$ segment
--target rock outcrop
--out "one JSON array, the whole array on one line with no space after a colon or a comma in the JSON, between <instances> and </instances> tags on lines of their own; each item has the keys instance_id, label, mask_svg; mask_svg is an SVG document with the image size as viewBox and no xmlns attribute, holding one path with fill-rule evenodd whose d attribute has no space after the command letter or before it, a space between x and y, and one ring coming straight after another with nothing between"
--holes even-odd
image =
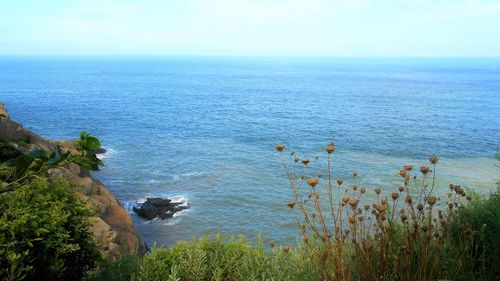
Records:
<instances>
[{"instance_id":1,"label":"rock outcrop","mask_svg":"<svg viewBox=\"0 0 500 281\"><path fill-rule=\"evenodd\" d=\"M165 198L147 198L146 201L139 203L139 202L133 207L133 211L141 217L146 219L151 220L158 217L161 219L167 219L172 218L175 213L183 210L188 208L184 201L178 202L172 202L172 200Z\"/></svg>"},{"instance_id":2,"label":"rock outcrop","mask_svg":"<svg viewBox=\"0 0 500 281\"><path fill-rule=\"evenodd\" d=\"M84 204L89 208L95 211L96 216L91 219L91 226L89 230L92 234L101 252L107 259L115 260L125 255L132 254L137 254L141 255L145 253L147 248L137 231L130 216L113 194L99 181L93 178L87 170L81 169L77 164L70 164L50 171L53 176L60 176L66 179L71 185L75 187L77 200ZM56 142L48 140L24 128L18 123L10 119L7 111L4 106L0 102L0 139L13 143L15 145L22 143L26 150L38 149L42 149L48 152L75 152L74 144L70 141L66 141Z\"/></svg>"}]
</instances>

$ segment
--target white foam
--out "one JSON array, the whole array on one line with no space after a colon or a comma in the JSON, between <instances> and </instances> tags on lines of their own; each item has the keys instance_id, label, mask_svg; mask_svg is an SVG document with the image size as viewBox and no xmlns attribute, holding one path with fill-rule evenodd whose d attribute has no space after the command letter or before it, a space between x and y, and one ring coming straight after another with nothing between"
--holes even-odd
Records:
<instances>
[{"instance_id":1,"label":"white foam","mask_svg":"<svg viewBox=\"0 0 500 281\"><path fill-rule=\"evenodd\" d=\"M198 177L203 175L207 173L203 172L189 172L187 173L183 173L179 175L175 175L172 177L172 181L174 182L178 182L182 180L182 179L194 177Z\"/></svg>"},{"instance_id":2,"label":"white foam","mask_svg":"<svg viewBox=\"0 0 500 281\"><path fill-rule=\"evenodd\" d=\"M106 152L101 154L97 154L96 157L101 160L102 160L106 158L108 158L112 156L118 152L112 148L109 148L103 147L106 151Z\"/></svg>"}]
</instances>

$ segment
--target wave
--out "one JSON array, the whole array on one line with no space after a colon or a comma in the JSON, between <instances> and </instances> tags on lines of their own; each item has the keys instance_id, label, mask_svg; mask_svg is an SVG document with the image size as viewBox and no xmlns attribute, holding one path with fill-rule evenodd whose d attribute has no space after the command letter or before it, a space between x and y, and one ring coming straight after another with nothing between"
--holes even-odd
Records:
<instances>
[{"instance_id":1,"label":"wave","mask_svg":"<svg viewBox=\"0 0 500 281\"><path fill-rule=\"evenodd\" d=\"M102 147L107 151L105 153L101 154L97 154L96 157L101 160L106 159L104 158L108 158L116 154L118 152L115 149L111 148Z\"/></svg>"},{"instance_id":2,"label":"wave","mask_svg":"<svg viewBox=\"0 0 500 281\"><path fill-rule=\"evenodd\" d=\"M189 178L198 177L202 176L206 174L205 172L190 172L186 173L183 173L178 175L174 175L172 178L173 183L174 182L178 182L184 179Z\"/></svg>"}]
</instances>

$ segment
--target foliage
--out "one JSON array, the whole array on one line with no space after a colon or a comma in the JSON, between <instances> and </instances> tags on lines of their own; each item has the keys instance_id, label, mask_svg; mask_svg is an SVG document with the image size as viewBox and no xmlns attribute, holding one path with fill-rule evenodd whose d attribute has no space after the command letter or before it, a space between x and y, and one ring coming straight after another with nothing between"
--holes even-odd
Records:
<instances>
[{"instance_id":1,"label":"foliage","mask_svg":"<svg viewBox=\"0 0 500 281\"><path fill-rule=\"evenodd\" d=\"M466 207L461 207L458 215L451 228L451 237L450 242L454 245L452 249L461 248L461 244L471 241L473 243L467 243L466 253L462 258L464 270L460 280L495 280L500 274L500 259L497 257L500 252L500 194L497 190L486 199L482 199L477 195L471 205ZM468 235L464 237L463 233Z\"/></svg>"},{"instance_id":2,"label":"foliage","mask_svg":"<svg viewBox=\"0 0 500 281\"><path fill-rule=\"evenodd\" d=\"M299 246L295 249L285 248L273 248L270 252L265 250L261 240L257 245L253 245L240 236L239 238L229 237L225 238L218 234L213 240L206 236L196 240L179 242L171 248L154 247L151 252L143 257L134 269L135 273L130 277L126 276L122 279L112 279L117 280L151 281L156 280L194 280L198 281L225 280L293 280L301 281L308 280L318 280L313 263L307 257L307 250ZM90 280L108 280L106 274L95 274ZM102 272L112 272L116 267L107 266Z\"/></svg>"},{"instance_id":3,"label":"foliage","mask_svg":"<svg viewBox=\"0 0 500 281\"><path fill-rule=\"evenodd\" d=\"M77 202L68 187L68 183L62 180L51 180L39 178L28 184L22 184L13 192L3 193L0 197L0 279L5 280L79 280L86 271L93 267L95 262L99 255L88 230L88 220L90 213L85 207Z\"/></svg>"},{"instance_id":4,"label":"foliage","mask_svg":"<svg viewBox=\"0 0 500 281\"><path fill-rule=\"evenodd\" d=\"M97 158L94 152L101 147L98 139L89 135L87 132L81 132L80 139L77 143L77 146L82 155L73 155L68 152L64 153L55 152L49 153L43 150L37 149L26 153L19 150L7 142L0 140L0 150L2 162L0 165L0 193L10 191L37 178L46 178L50 169L59 167L70 163L74 163L85 169L93 171L98 170L102 164L101 160Z\"/></svg>"},{"instance_id":5,"label":"foliage","mask_svg":"<svg viewBox=\"0 0 500 281\"><path fill-rule=\"evenodd\" d=\"M114 261L109 261L104 259L100 260L98 266L99 270L94 272L87 277L87 280L101 280L112 281L131 280L134 273L138 270L138 266L140 261L140 257L136 255L130 256L123 256L120 260Z\"/></svg>"}]
</instances>

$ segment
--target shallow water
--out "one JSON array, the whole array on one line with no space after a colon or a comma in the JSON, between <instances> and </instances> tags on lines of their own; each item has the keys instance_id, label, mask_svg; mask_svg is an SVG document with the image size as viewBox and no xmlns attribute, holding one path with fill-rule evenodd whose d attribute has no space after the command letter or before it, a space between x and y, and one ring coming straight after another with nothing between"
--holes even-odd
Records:
<instances>
[{"instance_id":1,"label":"shallow water","mask_svg":"<svg viewBox=\"0 0 500 281\"><path fill-rule=\"evenodd\" d=\"M371 188L378 184L390 192L400 181L395 175L403 164L426 165L428 156L436 154L442 157L438 166L438 194L444 196L449 182L470 186L482 194L493 190L500 175L494 155L500 140L500 59L332 59L278 58L84 57L4 58L0 59L0 100L6 103L12 117L31 129L53 139L74 138L82 129L100 137L108 152L104 157L105 167L95 175L111 189L130 211L134 201L147 196L176 196L187 199L191 207L171 220L146 222L132 215L146 241L168 244L205 233L221 232L234 234L245 233L253 240L259 232L267 239L290 244L297 238L293 217L285 203L291 199L291 192L274 147L275 143L284 143L300 156L324 156L324 144L333 141L338 145L334 160L334 177L348 177L353 169L360 172L360 182Z\"/></svg>"}]
</instances>

